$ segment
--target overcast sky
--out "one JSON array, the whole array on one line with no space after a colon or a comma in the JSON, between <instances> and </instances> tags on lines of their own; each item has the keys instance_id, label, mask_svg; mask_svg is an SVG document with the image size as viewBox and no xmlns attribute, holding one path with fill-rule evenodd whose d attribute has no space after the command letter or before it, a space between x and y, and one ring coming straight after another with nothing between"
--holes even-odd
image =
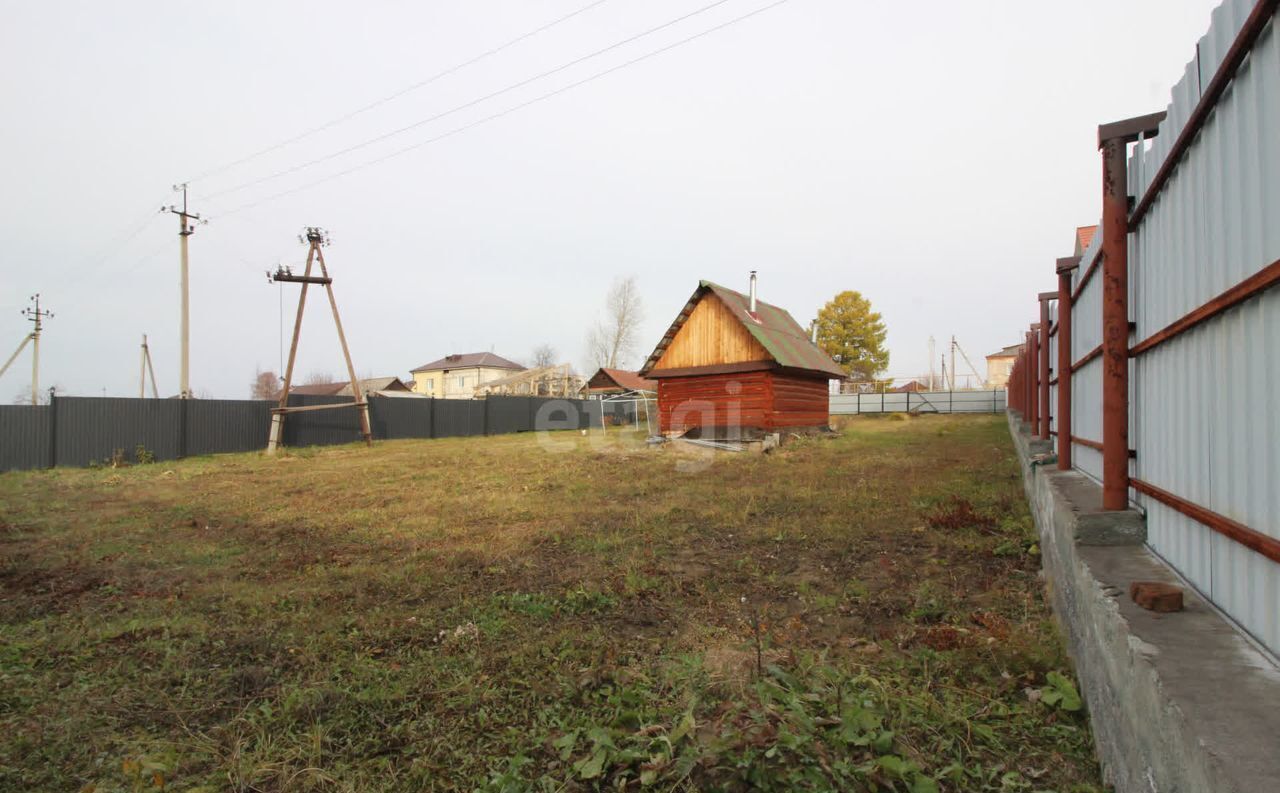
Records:
<instances>
[{"instance_id":1,"label":"overcast sky","mask_svg":"<svg viewBox=\"0 0 1280 793\"><path fill-rule=\"evenodd\" d=\"M418 123L702 8L712 0L608 0L500 52L311 136L230 168L224 166L389 96L590 4L585 0L345 2L5 2L0 30L0 159L0 361L30 329L19 312L34 291L56 314L43 335L41 381L72 394L137 396L140 336L148 333L162 395L177 392L179 305L177 219L155 210L175 200L171 185L190 179L192 208L211 219L192 237L192 389L211 396L245 399L256 369L279 369L282 287L269 285L263 271L306 256L295 236L308 224L331 230L328 261L358 373L398 375L447 353L489 350L520 361L545 342L579 368L585 367L585 335L615 277L635 275L647 309L639 364L702 278L745 290L749 269L760 270L760 297L787 309L803 324L839 290L860 290L888 323L892 376L927 372L927 339L956 337L982 372L982 356L1016 340L1035 312L1034 293L1054 288L1053 259L1070 254L1074 228L1099 217L1100 169L1096 124L1163 109L1217 0L1128 0L886 3L793 0L488 122L484 119L769 5L772 0L730 0L616 49L425 124ZM311 299L298 371L343 373L340 353L324 300ZM0 380L0 401L10 402L31 380L25 357ZM470 128L366 167L357 167L462 127ZM298 287L283 288L285 326L291 323ZM414 128L338 156L328 156L415 123ZM319 164L234 189L322 157Z\"/></svg>"}]
</instances>

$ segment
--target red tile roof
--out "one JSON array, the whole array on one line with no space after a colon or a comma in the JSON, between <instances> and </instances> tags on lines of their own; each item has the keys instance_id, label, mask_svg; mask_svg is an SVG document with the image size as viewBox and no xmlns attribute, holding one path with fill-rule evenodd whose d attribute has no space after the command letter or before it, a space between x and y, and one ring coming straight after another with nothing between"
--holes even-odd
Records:
<instances>
[{"instance_id":1,"label":"red tile roof","mask_svg":"<svg viewBox=\"0 0 1280 793\"><path fill-rule=\"evenodd\" d=\"M644 378L637 372L602 367L590 379L587 385L589 390L601 390L616 387L629 391L657 391L658 386L657 381Z\"/></svg>"},{"instance_id":2,"label":"red tile roof","mask_svg":"<svg viewBox=\"0 0 1280 793\"><path fill-rule=\"evenodd\" d=\"M1094 235L1097 229L1097 225L1078 227L1076 231L1076 246L1074 256L1081 256L1091 243Z\"/></svg>"}]
</instances>

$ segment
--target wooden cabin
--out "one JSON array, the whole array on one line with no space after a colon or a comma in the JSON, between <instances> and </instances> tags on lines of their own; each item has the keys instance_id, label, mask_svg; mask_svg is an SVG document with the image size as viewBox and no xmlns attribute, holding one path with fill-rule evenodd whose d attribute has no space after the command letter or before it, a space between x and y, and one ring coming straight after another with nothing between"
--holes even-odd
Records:
<instances>
[{"instance_id":1,"label":"wooden cabin","mask_svg":"<svg viewBox=\"0 0 1280 793\"><path fill-rule=\"evenodd\" d=\"M640 375L658 382L659 431L670 437L687 433L716 436L828 427L829 419L829 380L844 377L843 369L814 344L788 311L755 299L754 272L750 296L703 280L641 369Z\"/></svg>"},{"instance_id":2,"label":"wooden cabin","mask_svg":"<svg viewBox=\"0 0 1280 793\"><path fill-rule=\"evenodd\" d=\"M615 395L636 392L657 392L657 381L642 378L639 373L624 370L601 367L587 382L583 392L592 395Z\"/></svg>"}]
</instances>

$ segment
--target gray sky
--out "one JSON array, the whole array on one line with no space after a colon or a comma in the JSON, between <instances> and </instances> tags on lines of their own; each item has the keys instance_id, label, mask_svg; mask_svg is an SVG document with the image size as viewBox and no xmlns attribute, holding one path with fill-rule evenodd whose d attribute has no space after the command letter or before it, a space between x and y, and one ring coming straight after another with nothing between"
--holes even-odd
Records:
<instances>
[{"instance_id":1,"label":"gray sky","mask_svg":"<svg viewBox=\"0 0 1280 793\"><path fill-rule=\"evenodd\" d=\"M178 391L178 220L157 213L176 182L192 179L192 208L212 219L192 237L192 387L217 397L245 398L256 368L279 368L281 287L267 284L264 270L303 261L296 235L306 224L327 227L334 238L327 255L358 373L398 374L448 353L490 350L520 360L544 341L582 368L586 334L614 277L636 275L646 306L643 358L702 277L745 290L748 270L760 270L760 295L805 322L837 291L858 289L881 311L888 326L892 376L927 372L927 337L956 337L982 371L982 356L1016 339L1035 313L1034 293L1054 288L1053 258L1070 254L1074 227L1097 221L1100 187L1096 124L1164 109L1216 0L868 3L845 0L795 0L500 118L279 199L256 202L441 135L768 5L771 0L733 0L564 71L320 164L230 193L215 194L429 118L707 5L711 0L608 0L545 32L314 136L204 178L194 178L405 88L588 4L588 0L326 3L6 2L0 40L0 159L0 357L6 358L30 327L18 312L35 290L56 314L43 336L41 381L78 395L137 395L139 336L148 332L163 395ZM324 300L309 300L298 370L342 373L340 354ZM30 383L28 359L0 379L0 401L8 402ZM286 326L298 295L284 290Z\"/></svg>"}]
</instances>

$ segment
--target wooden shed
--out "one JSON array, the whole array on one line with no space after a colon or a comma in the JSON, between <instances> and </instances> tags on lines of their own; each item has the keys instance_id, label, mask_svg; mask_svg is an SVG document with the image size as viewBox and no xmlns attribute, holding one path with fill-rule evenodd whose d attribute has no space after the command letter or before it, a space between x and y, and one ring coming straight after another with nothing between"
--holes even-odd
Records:
<instances>
[{"instance_id":1,"label":"wooden shed","mask_svg":"<svg viewBox=\"0 0 1280 793\"><path fill-rule=\"evenodd\" d=\"M632 392L657 392L657 381L645 379L639 373L624 370L602 367L588 380L584 390L591 395L614 395Z\"/></svg>"},{"instance_id":2,"label":"wooden shed","mask_svg":"<svg viewBox=\"0 0 1280 793\"><path fill-rule=\"evenodd\" d=\"M641 376L658 381L658 407L661 433L676 436L690 431L718 435L724 430L768 432L826 427L829 422L829 380L843 377L845 373L829 356L818 348L788 311L711 282L703 280L639 372Z\"/></svg>"}]
</instances>

